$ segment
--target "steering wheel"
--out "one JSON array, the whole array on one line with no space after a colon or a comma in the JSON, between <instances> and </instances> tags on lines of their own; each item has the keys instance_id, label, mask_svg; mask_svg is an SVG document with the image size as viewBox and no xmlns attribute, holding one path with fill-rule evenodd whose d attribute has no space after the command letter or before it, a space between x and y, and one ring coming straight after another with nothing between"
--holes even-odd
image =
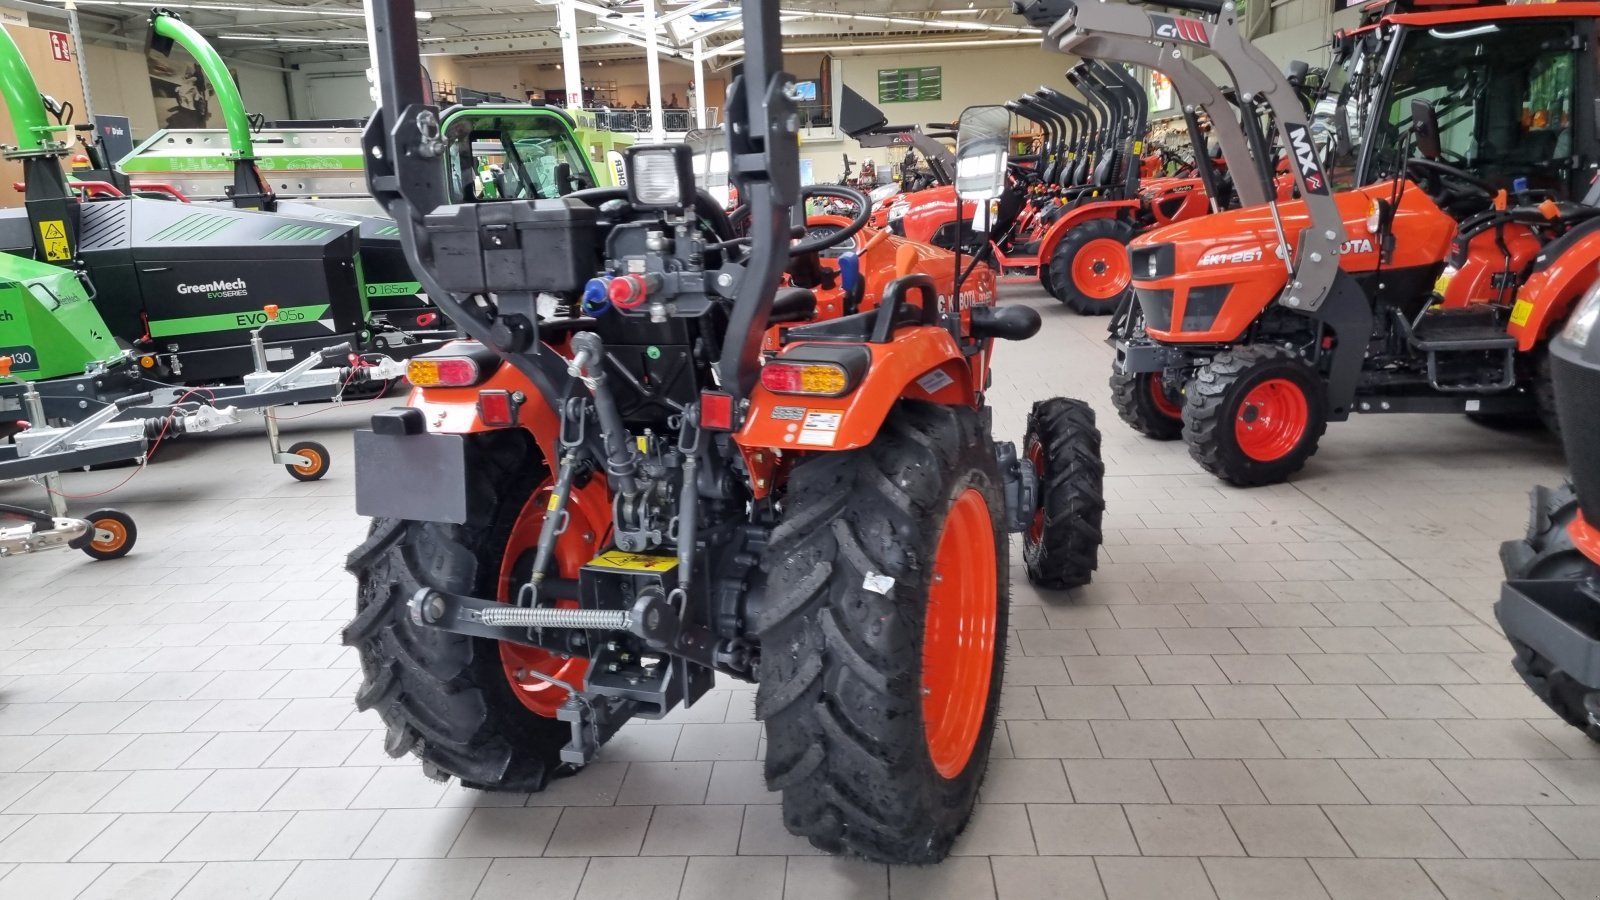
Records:
<instances>
[{"instance_id":1,"label":"steering wheel","mask_svg":"<svg viewBox=\"0 0 1600 900\"><path fill-rule=\"evenodd\" d=\"M848 225L833 231L804 238L794 243L790 249L790 256L802 256L842 244L866 226L872 214L872 202L866 194L856 189L840 185L811 185L801 188L800 203L815 197L822 197L845 201L854 205L855 209Z\"/></svg>"},{"instance_id":2,"label":"steering wheel","mask_svg":"<svg viewBox=\"0 0 1600 900\"><path fill-rule=\"evenodd\" d=\"M801 187L799 203L803 204L807 199L823 197L846 201L855 207L855 212L849 219L849 224L816 236L808 236L790 245L789 255L793 258L821 251L841 244L852 237L869 223L872 212L872 200L860 190L843 185L821 184ZM750 215L749 206L740 206L728 215L731 220L745 227Z\"/></svg>"},{"instance_id":3,"label":"steering wheel","mask_svg":"<svg viewBox=\"0 0 1600 900\"><path fill-rule=\"evenodd\" d=\"M697 216L709 225L719 240L730 241L735 239L735 233L728 214L716 200L705 190L697 188L694 205ZM597 187L580 190L567 194L566 198L578 200L596 208L610 201L627 199L628 193L626 187Z\"/></svg>"},{"instance_id":4,"label":"steering wheel","mask_svg":"<svg viewBox=\"0 0 1600 900\"><path fill-rule=\"evenodd\" d=\"M1425 173L1424 178L1428 183L1451 182L1465 186L1470 189L1467 193L1481 195L1492 198L1497 190L1492 184L1457 167L1440 161L1418 157L1406 159L1405 166L1408 172L1413 169L1418 169ZM1443 190L1450 191L1447 186Z\"/></svg>"}]
</instances>

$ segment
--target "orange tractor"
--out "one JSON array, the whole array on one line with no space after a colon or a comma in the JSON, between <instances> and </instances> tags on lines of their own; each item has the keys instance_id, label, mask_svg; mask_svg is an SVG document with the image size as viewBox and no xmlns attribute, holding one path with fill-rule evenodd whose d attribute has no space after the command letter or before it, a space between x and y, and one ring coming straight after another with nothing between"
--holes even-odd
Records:
<instances>
[{"instance_id":1,"label":"orange tractor","mask_svg":"<svg viewBox=\"0 0 1600 900\"><path fill-rule=\"evenodd\" d=\"M1200 15L1180 18L1120 4L1075 7L1051 27L1064 51L1086 36L1109 31L1213 54L1267 110L1302 199L1239 209L1147 232L1129 245L1136 303L1117 332L1113 386L1130 388L1118 411L1139 431L1161 438L1183 437L1200 465L1228 482L1247 486L1279 482L1300 469L1314 452L1327 424L1358 412L1463 412L1479 417L1552 416L1547 343L1594 277L1600 250L1594 206L1570 201L1587 177L1562 160L1597 158L1591 81L1579 76L1580 48L1592 40L1600 4L1486 5L1422 12L1375 9L1361 30L1337 38L1337 93L1329 123L1334 152L1326 165L1292 86L1235 30L1233 8L1205 0L1166 3ZM1267 131L1256 116L1242 118L1254 158L1269 159Z\"/></svg>"},{"instance_id":2,"label":"orange tractor","mask_svg":"<svg viewBox=\"0 0 1600 900\"><path fill-rule=\"evenodd\" d=\"M554 775L585 765L629 718L659 718L704 696L717 674L757 683L756 714L765 724L767 784L782 793L785 825L820 848L901 864L941 860L970 816L989 754L1005 660L1009 531L1023 531L1028 571L1055 585L1083 584L1092 574L1101 512L1098 436L1088 407L1062 398L1037 404L1023 453L992 437L986 395L995 340L1028 338L1040 325L1031 309L994 306L993 276L980 264L877 236L864 227L865 205L847 222L803 217L792 76L780 71L779 9L758 0L743 3L745 62L726 102L731 179L751 223L741 236L716 201L696 188L686 145L633 146L624 153L627 187L544 199L450 202L450 161L474 109L424 106L413 2L391 0L373 5L383 106L364 134L370 188L395 220L429 297L470 338L413 361L408 405L380 413L356 439L357 509L375 517L370 536L348 559L358 582L357 611L343 638L359 651L364 679L356 702L384 719L389 753L418 755L426 774L485 790L540 791ZM975 107L962 115L959 192L985 208L1005 170L1009 114Z\"/></svg>"}]
</instances>

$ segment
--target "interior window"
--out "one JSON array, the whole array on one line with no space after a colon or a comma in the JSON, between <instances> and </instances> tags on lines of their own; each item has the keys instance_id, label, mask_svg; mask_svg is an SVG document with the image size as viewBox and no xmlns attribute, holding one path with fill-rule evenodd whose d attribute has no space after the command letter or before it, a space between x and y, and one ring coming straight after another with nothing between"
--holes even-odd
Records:
<instances>
[{"instance_id":1,"label":"interior window","mask_svg":"<svg viewBox=\"0 0 1600 900\"><path fill-rule=\"evenodd\" d=\"M583 152L566 129L544 117L512 116L492 116L472 119L469 127L450 130L452 148L448 156L452 202L470 202L514 199L554 199L588 184L589 166Z\"/></svg>"}]
</instances>

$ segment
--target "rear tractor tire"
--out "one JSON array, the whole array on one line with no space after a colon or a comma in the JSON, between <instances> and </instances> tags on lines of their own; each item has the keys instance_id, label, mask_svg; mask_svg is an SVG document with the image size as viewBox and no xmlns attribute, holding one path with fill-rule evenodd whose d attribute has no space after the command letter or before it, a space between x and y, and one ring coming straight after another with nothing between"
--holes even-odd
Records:
<instances>
[{"instance_id":1,"label":"rear tractor tire","mask_svg":"<svg viewBox=\"0 0 1600 900\"><path fill-rule=\"evenodd\" d=\"M1047 263L1053 296L1079 315L1111 315L1131 282L1131 268L1127 246L1133 235L1132 225L1117 219L1094 219L1075 226L1059 241Z\"/></svg>"},{"instance_id":2,"label":"rear tractor tire","mask_svg":"<svg viewBox=\"0 0 1600 900\"><path fill-rule=\"evenodd\" d=\"M933 864L945 858L970 817L990 752L1004 667L1009 543L1003 530L1004 496L990 435L975 411L905 400L891 412L872 444L859 450L815 455L798 463L789 477L784 520L774 529L762 565L766 580L764 598L750 619L762 646L755 711L767 728L766 780L771 789L781 791L785 826L827 852L849 853L889 864Z\"/></svg>"},{"instance_id":3,"label":"rear tractor tire","mask_svg":"<svg viewBox=\"0 0 1600 900\"><path fill-rule=\"evenodd\" d=\"M1578 513L1578 501L1572 486L1568 483L1557 490L1538 485L1530 493L1530 520L1525 538L1502 543L1500 554L1506 580L1565 579L1597 574L1596 566L1574 546L1568 528ZM1590 709L1600 710L1600 692L1577 681L1531 647L1514 637L1508 637L1514 652L1513 667L1533 693L1564 721L1583 732L1592 740L1600 744L1600 727L1594 723Z\"/></svg>"},{"instance_id":4,"label":"rear tractor tire","mask_svg":"<svg viewBox=\"0 0 1600 900\"><path fill-rule=\"evenodd\" d=\"M1183 414L1185 440L1192 456L1207 471L1232 484L1245 487L1280 483L1302 468L1315 451L1326 426L1325 386L1317 371L1299 355L1287 349L1266 345L1245 345L1216 354L1188 383Z\"/></svg>"},{"instance_id":5,"label":"rear tractor tire","mask_svg":"<svg viewBox=\"0 0 1600 900\"><path fill-rule=\"evenodd\" d=\"M1113 372L1110 378L1113 403L1122 421L1138 432L1155 440L1169 441L1181 438L1183 430L1183 391L1172 391L1165 382L1162 372L1128 374Z\"/></svg>"},{"instance_id":6,"label":"rear tractor tire","mask_svg":"<svg viewBox=\"0 0 1600 900\"><path fill-rule=\"evenodd\" d=\"M343 631L343 644L357 649L364 678L355 700L359 710L376 709L387 729L385 749L394 758L409 752L421 759L425 775L440 780L456 776L464 786L482 790L537 792L563 767L558 755L572 733L569 725L552 717L565 693L538 679L513 678L512 653L539 655L542 651L414 624L407 603L423 587L506 599L511 571L519 564L531 565L530 548L543 518L546 476L523 431L478 438L471 470L496 500L490 525L480 526L375 518L367 541L349 555L346 568L358 578L356 615ZM583 659L548 656L540 670L581 686Z\"/></svg>"},{"instance_id":7,"label":"rear tractor tire","mask_svg":"<svg viewBox=\"0 0 1600 900\"><path fill-rule=\"evenodd\" d=\"M1101 456L1101 436L1096 426L1094 410L1081 401L1058 397L1033 404L1024 440L1024 454L1038 478L1039 506L1023 539L1023 556L1030 582L1043 588L1065 589L1089 584L1098 562L1098 552L1103 541L1101 525L1104 508L1104 466Z\"/></svg>"}]
</instances>

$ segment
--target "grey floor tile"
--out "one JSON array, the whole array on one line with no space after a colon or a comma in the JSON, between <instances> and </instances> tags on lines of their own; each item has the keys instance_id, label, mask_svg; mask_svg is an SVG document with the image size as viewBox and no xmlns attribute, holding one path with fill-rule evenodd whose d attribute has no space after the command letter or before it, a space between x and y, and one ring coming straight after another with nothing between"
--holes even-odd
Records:
<instances>
[{"instance_id":1,"label":"grey floor tile","mask_svg":"<svg viewBox=\"0 0 1600 900\"><path fill-rule=\"evenodd\" d=\"M141 862L109 865L95 882L77 895L77 900L171 900L201 868L201 863L178 863Z\"/></svg>"},{"instance_id":2,"label":"grey floor tile","mask_svg":"<svg viewBox=\"0 0 1600 900\"><path fill-rule=\"evenodd\" d=\"M1202 863L1219 900L1328 900L1328 894L1306 861L1298 859L1224 858L1205 858Z\"/></svg>"},{"instance_id":3,"label":"grey floor tile","mask_svg":"<svg viewBox=\"0 0 1600 900\"><path fill-rule=\"evenodd\" d=\"M720 856L737 854L744 813L743 806L659 806L654 809L641 852L644 856Z\"/></svg>"},{"instance_id":4,"label":"grey floor tile","mask_svg":"<svg viewBox=\"0 0 1600 900\"><path fill-rule=\"evenodd\" d=\"M493 874L488 859L399 859L394 864L375 894L375 900L472 900L482 887L485 897L514 898L527 896L524 892L532 882L521 870L531 865L565 864L576 869L566 900L574 895L586 862L582 860L515 860L495 861ZM485 877L489 872L496 877Z\"/></svg>"},{"instance_id":5,"label":"grey floor tile","mask_svg":"<svg viewBox=\"0 0 1600 900\"><path fill-rule=\"evenodd\" d=\"M1320 808L1315 806L1256 806L1225 806L1225 813L1245 851L1252 857L1337 857L1350 855L1349 849Z\"/></svg>"},{"instance_id":6,"label":"grey floor tile","mask_svg":"<svg viewBox=\"0 0 1600 900\"><path fill-rule=\"evenodd\" d=\"M220 861L205 863L195 875L188 880L177 895L177 900L213 900L226 896L232 900L270 900L298 865L288 861L274 862Z\"/></svg>"},{"instance_id":7,"label":"grey floor tile","mask_svg":"<svg viewBox=\"0 0 1600 900\"><path fill-rule=\"evenodd\" d=\"M541 855L560 818L559 811L546 808L485 808L472 810L458 834L447 855L453 857L535 857Z\"/></svg>"},{"instance_id":8,"label":"grey floor tile","mask_svg":"<svg viewBox=\"0 0 1600 900\"><path fill-rule=\"evenodd\" d=\"M787 859L783 857L690 857L683 875L682 886L678 894L679 900L691 900L736 896L753 900L782 900Z\"/></svg>"},{"instance_id":9,"label":"grey floor tile","mask_svg":"<svg viewBox=\"0 0 1600 900\"><path fill-rule=\"evenodd\" d=\"M392 860L308 860L300 863L273 896L273 900L322 900L327 897L342 900L369 900L376 892L394 865Z\"/></svg>"},{"instance_id":10,"label":"grey floor tile","mask_svg":"<svg viewBox=\"0 0 1600 900\"><path fill-rule=\"evenodd\" d=\"M1115 805L1077 804L1034 804L1027 808L1037 850L1042 855L1117 855L1136 854L1140 852L1122 807Z\"/></svg>"},{"instance_id":11,"label":"grey floor tile","mask_svg":"<svg viewBox=\"0 0 1600 900\"><path fill-rule=\"evenodd\" d=\"M1568 858L1573 854L1525 808L1514 806L1434 806L1427 809L1429 813L1463 853L1468 858Z\"/></svg>"},{"instance_id":12,"label":"grey floor tile","mask_svg":"<svg viewBox=\"0 0 1600 900\"><path fill-rule=\"evenodd\" d=\"M71 900L103 874L107 866L97 863L23 863L12 868L0 878L0 896L22 898L29 900Z\"/></svg>"},{"instance_id":13,"label":"grey floor tile","mask_svg":"<svg viewBox=\"0 0 1600 900\"><path fill-rule=\"evenodd\" d=\"M1440 900L1444 897L1416 861L1407 859L1314 859L1309 861L1332 900Z\"/></svg>"},{"instance_id":14,"label":"grey floor tile","mask_svg":"<svg viewBox=\"0 0 1600 900\"><path fill-rule=\"evenodd\" d=\"M1120 857L1104 857L1096 860L1107 900L1171 900L1176 897L1197 900L1214 900L1216 896L1198 860L1188 858Z\"/></svg>"},{"instance_id":15,"label":"grey floor tile","mask_svg":"<svg viewBox=\"0 0 1600 900\"><path fill-rule=\"evenodd\" d=\"M1104 900L1105 896L1094 861L1085 857L995 857L991 861L998 900Z\"/></svg>"},{"instance_id":16,"label":"grey floor tile","mask_svg":"<svg viewBox=\"0 0 1600 900\"><path fill-rule=\"evenodd\" d=\"M968 900L996 900L996 886L988 859L973 858L969 859L951 859L935 867L899 866L890 869L890 900Z\"/></svg>"},{"instance_id":17,"label":"grey floor tile","mask_svg":"<svg viewBox=\"0 0 1600 900\"><path fill-rule=\"evenodd\" d=\"M1128 805L1125 810L1142 854L1146 856L1217 856L1244 855L1244 850L1219 806L1174 805Z\"/></svg>"},{"instance_id":18,"label":"grey floor tile","mask_svg":"<svg viewBox=\"0 0 1600 900\"><path fill-rule=\"evenodd\" d=\"M1151 760L1068 759L1063 761L1074 798L1078 803L1135 803L1158 804L1167 803L1169 799Z\"/></svg>"},{"instance_id":19,"label":"grey floor tile","mask_svg":"<svg viewBox=\"0 0 1600 900\"><path fill-rule=\"evenodd\" d=\"M853 900L887 900L889 893L889 872L886 866L842 857L789 857L784 892L785 900L807 900L814 897L847 897Z\"/></svg>"},{"instance_id":20,"label":"grey floor tile","mask_svg":"<svg viewBox=\"0 0 1600 900\"><path fill-rule=\"evenodd\" d=\"M1515 898L1519 900L1560 900L1559 896L1538 872L1525 860L1422 860L1421 865L1449 900L1498 900L1502 898Z\"/></svg>"},{"instance_id":21,"label":"grey floor tile","mask_svg":"<svg viewBox=\"0 0 1600 900\"><path fill-rule=\"evenodd\" d=\"M1411 857L1434 858L1458 857L1461 853L1423 808L1416 806L1387 806L1334 805L1324 807L1325 813L1357 856L1375 858L1402 858Z\"/></svg>"}]
</instances>

